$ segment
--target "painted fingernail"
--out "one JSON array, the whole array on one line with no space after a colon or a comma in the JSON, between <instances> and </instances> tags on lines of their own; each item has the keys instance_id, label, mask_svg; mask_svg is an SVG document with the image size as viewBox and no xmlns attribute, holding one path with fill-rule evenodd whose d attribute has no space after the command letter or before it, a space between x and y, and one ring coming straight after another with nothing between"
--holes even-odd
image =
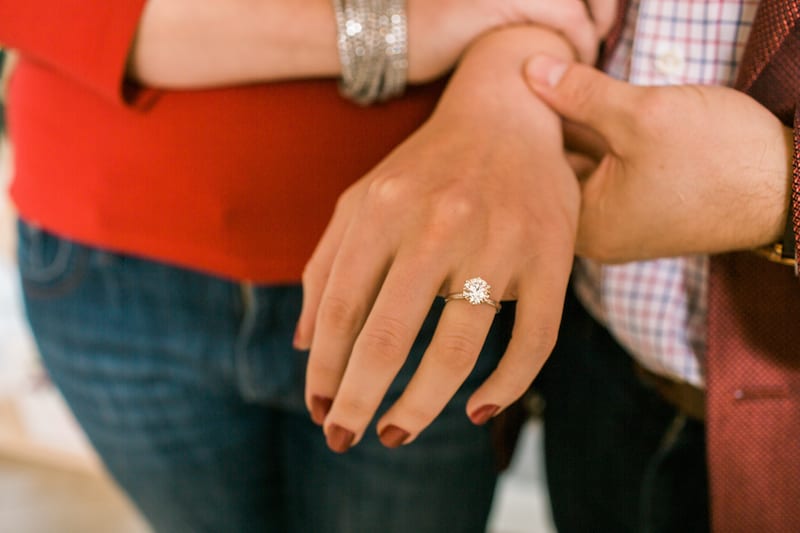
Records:
<instances>
[{"instance_id":1,"label":"painted fingernail","mask_svg":"<svg viewBox=\"0 0 800 533\"><path fill-rule=\"evenodd\" d=\"M333 423L329 428L326 438L328 447L333 451L337 453L345 453L351 446L355 437L354 433Z\"/></svg>"},{"instance_id":2,"label":"painted fingernail","mask_svg":"<svg viewBox=\"0 0 800 533\"><path fill-rule=\"evenodd\" d=\"M469 417L473 424L478 425L483 425L487 423L499 410L499 406L493 404L489 404L481 407L472 412Z\"/></svg>"},{"instance_id":3,"label":"painted fingernail","mask_svg":"<svg viewBox=\"0 0 800 533\"><path fill-rule=\"evenodd\" d=\"M324 422L325 418L330 410L332 403L332 399L330 398L317 395L314 395L311 400L311 418L314 423L321 426Z\"/></svg>"},{"instance_id":4,"label":"painted fingernail","mask_svg":"<svg viewBox=\"0 0 800 533\"><path fill-rule=\"evenodd\" d=\"M379 433L379 439L384 446L388 448L396 448L404 444L410 433L394 425L388 425Z\"/></svg>"}]
</instances>

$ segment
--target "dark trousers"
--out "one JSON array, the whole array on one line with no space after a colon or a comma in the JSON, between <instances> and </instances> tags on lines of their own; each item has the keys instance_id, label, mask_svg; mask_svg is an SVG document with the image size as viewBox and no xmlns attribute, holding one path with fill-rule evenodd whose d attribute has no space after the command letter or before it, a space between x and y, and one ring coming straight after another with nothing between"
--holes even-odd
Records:
<instances>
[{"instance_id":1,"label":"dark trousers","mask_svg":"<svg viewBox=\"0 0 800 533\"><path fill-rule=\"evenodd\" d=\"M547 474L555 522L560 533L613 532L680 533L709 531L704 423L687 418L663 400L655 390L642 383L635 374L632 359L604 328L588 315L574 297L568 296L558 344L537 383L545 399L545 447Z\"/></svg>"}]
</instances>

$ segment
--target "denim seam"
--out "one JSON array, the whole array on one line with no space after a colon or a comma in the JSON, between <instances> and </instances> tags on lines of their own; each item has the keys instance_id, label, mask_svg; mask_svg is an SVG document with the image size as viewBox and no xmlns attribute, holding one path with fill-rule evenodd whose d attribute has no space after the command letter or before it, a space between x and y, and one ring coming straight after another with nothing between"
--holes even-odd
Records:
<instances>
[{"instance_id":1,"label":"denim seam","mask_svg":"<svg viewBox=\"0 0 800 533\"><path fill-rule=\"evenodd\" d=\"M254 288L252 284L245 282L240 284L243 311L241 324L235 346L235 369L239 391L243 398L253 398L257 396L257 390L251 379L252 371L248 356L247 349L256 325L257 311L257 300Z\"/></svg>"},{"instance_id":2,"label":"denim seam","mask_svg":"<svg viewBox=\"0 0 800 533\"><path fill-rule=\"evenodd\" d=\"M88 251L68 246L69 251L75 250L74 259L69 252L64 254L67 258L67 264L63 271L57 276L51 276L47 279L31 275L30 269L20 269L20 278L28 297L33 300L59 298L72 292L82 283L89 265ZM69 261L75 262L70 269Z\"/></svg>"},{"instance_id":3,"label":"denim seam","mask_svg":"<svg viewBox=\"0 0 800 533\"><path fill-rule=\"evenodd\" d=\"M58 247L54 258L47 266L40 266L34 269L28 269L26 272L26 278L32 281L44 283L50 282L59 277L64 273L68 265L73 246L71 242L59 238Z\"/></svg>"}]
</instances>

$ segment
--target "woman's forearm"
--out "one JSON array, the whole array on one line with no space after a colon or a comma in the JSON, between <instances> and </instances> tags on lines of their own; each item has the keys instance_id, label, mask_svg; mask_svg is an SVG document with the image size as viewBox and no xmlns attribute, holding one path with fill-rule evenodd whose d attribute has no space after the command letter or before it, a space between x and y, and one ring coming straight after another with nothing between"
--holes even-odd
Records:
<instances>
[{"instance_id":1,"label":"woman's forearm","mask_svg":"<svg viewBox=\"0 0 800 533\"><path fill-rule=\"evenodd\" d=\"M136 38L131 48L128 75L139 82L156 87L197 88L282 80L334 77L340 73L336 20L331 0L149 0L142 15ZM594 28L580 0L562 0L555 9L548 0L407 0L408 80L412 83L428 81L440 76L452 68L470 44L484 39L486 32L516 24L540 23L557 29L560 35L567 35L585 58L590 58L596 45ZM550 32L550 41L556 37L556 32ZM544 30L529 29L535 33Z\"/></svg>"},{"instance_id":2,"label":"woman's forearm","mask_svg":"<svg viewBox=\"0 0 800 533\"><path fill-rule=\"evenodd\" d=\"M129 62L129 76L145 84L162 87L193 88L283 79L334 76L339 72L334 12L330 0L203 0L150 0L144 11Z\"/></svg>"}]
</instances>

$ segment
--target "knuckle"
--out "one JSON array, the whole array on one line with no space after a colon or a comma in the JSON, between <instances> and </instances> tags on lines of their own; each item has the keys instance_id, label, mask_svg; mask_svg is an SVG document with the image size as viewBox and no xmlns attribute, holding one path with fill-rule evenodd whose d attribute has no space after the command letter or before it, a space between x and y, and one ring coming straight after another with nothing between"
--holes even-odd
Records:
<instances>
[{"instance_id":1,"label":"knuckle","mask_svg":"<svg viewBox=\"0 0 800 533\"><path fill-rule=\"evenodd\" d=\"M375 326L369 328L362 331L359 349L362 349L372 357L378 357L383 359L390 363L394 363L405 359L405 349L410 328L400 321L396 319L387 317L381 317Z\"/></svg>"},{"instance_id":2,"label":"knuckle","mask_svg":"<svg viewBox=\"0 0 800 533\"><path fill-rule=\"evenodd\" d=\"M526 393L530 387L540 366L545 359L532 352L528 352L522 363L524 366L511 366L501 365L498 369L499 374L498 377L501 384L502 393L510 402L520 397Z\"/></svg>"},{"instance_id":3,"label":"knuckle","mask_svg":"<svg viewBox=\"0 0 800 533\"><path fill-rule=\"evenodd\" d=\"M443 234L451 234L457 231L461 231L466 223L473 221L482 204L479 197L473 192L458 188L452 187L433 201L431 219L431 229Z\"/></svg>"},{"instance_id":4,"label":"knuckle","mask_svg":"<svg viewBox=\"0 0 800 533\"><path fill-rule=\"evenodd\" d=\"M335 404L335 409L340 417L349 418L367 418L371 413L373 408L364 396L357 394L338 395Z\"/></svg>"},{"instance_id":5,"label":"knuckle","mask_svg":"<svg viewBox=\"0 0 800 533\"><path fill-rule=\"evenodd\" d=\"M552 352L555 347L558 336L558 324L553 325L549 324L538 324L532 331L533 338L532 343L531 354L535 361L540 361L547 357Z\"/></svg>"},{"instance_id":6,"label":"knuckle","mask_svg":"<svg viewBox=\"0 0 800 533\"><path fill-rule=\"evenodd\" d=\"M431 404L420 399L413 399L403 396L397 403L396 410L402 413L403 420L407 422L409 427L404 428L408 430L420 431L425 427L431 423L439 411L434 409Z\"/></svg>"},{"instance_id":7,"label":"knuckle","mask_svg":"<svg viewBox=\"0 0 800 533\"><path fill-rule=\"evenodd\" d=\"M369 204L379 209L389 209L394 207L407 205L407 181L401 176L388 174L376 178L372 180L367 188L366 195Z\"/></svg>"},{"instance_id":8,"label":"knuckle","mask_svg":"<svg viewBox=\"0 0 800 533\"><path fill-rule=\"evenodd\" d=\"M363 314L357 305L351 301L341 297L335 296L328 296L320 303L319 312L319 322L337 332L344 333L352 333L358 330L361 324Z\"/></svg>"},{"instance_id":9,"label":"knuckle","mask_svg":"<svg viewBox=\"0 0 800 533\"><path fill-rule=\"evenodd\" d=\"M564 99L572 101L575 108L583 110L590 110L596 100L597 89L595 84L582 83L576 82L569 84ZM566 81L570 79L570 74L575 72L583 66L570 66L565 77Z\"/></svg>"},{"instance_id":10,"label":"knuckle","mask_svg":"<svg viewBox=\"0 0 800 533\"><path fill-rule=\"evenodd\" d=\"M451 247L453 243L462 239L465 227L473 228L473 233L479 233L482 224L476 214L479 208L478 200L470 194L447 191L436 195L425 208L425 214L422 218L421 234L418 240L419 253L426 256L441 253L441 249Z\"/></svg>"},{"instance_id":11,"label":"knuckle","mask_svg":"<svg viewBox=\"0 0 800 533\"><path fill-rule=\"evenodd\" d=\"M448 332L442 339L437 355L440 364L444 366L449 371L460 375L471 370L477 358L481 348L482 344L466 332Z\"/></svg>"},{"instance_id":12,"label":"knuckle","mask_svg":"<svg viewBox=\"0 0 800 533\"><path fill-rule=\"evenodd\" d=\"M480 208L480 202L479 197L474 193L461 188L452 191L437 204L437 214L442 217L447 217L459 223L459 224L471 219Z\"/></svg>"},{"instance_id":13,"label":"knuckle","mask_svg":"<svg viewBox=\"0 0 800 533\"><path fill-rule=\"evenodd\" d=\"M308 381L313 383L318 386L329 386L340 382L344 370L343 366L336 360L328 357L313 356L309 358L307 371Z\"/></svg>"}]
</instances>

